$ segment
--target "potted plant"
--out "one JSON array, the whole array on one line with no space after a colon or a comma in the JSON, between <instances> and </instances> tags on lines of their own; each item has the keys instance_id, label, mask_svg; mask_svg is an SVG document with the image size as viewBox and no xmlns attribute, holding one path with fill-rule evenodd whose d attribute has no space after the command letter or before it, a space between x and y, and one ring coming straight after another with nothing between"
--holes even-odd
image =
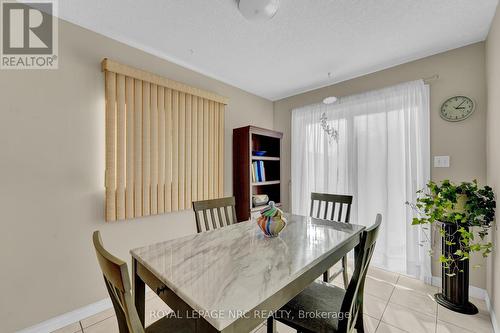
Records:
<instances>
[{"instance_id":1,"label":"potted plant","mask_svg":"<svg viewBox=\"0 0 500 333\"><path fill-rule=\"evenodd\" d=\"M454 311L466 314L474 314L478 312L477 308L469 301L469 261L471 253L478 252L487 257L491 251L493 244L485 239L494 220L496 204L494 194L491 187L479 187L476 180L459 184L455 184L446 179L440 183L430 181L424 189L417 192L418 196L417 202L411 205L416 211L418 217L413 218L412 225L428 225L432 228L437 228L442 238L442 253L439 258L442 265L442 292L435 295L436 302Z\"/></svg>"}]
</instances>

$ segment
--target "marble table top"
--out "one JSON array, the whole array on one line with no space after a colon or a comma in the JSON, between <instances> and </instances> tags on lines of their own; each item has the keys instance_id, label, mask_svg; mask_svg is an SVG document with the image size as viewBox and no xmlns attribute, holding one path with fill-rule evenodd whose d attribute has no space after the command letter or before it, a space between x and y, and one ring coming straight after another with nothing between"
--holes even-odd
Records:
<instances>
[{"instance_id":1,"label":"marble table top","mask_svg":"<svg viewBox=\"0 0 500 333\"><path fill-rule=\"evenodd\" d=\"M335 222L288 214L288 224L277 238L266 238L253 220L202 233L196 234L135 249L130 251L132 256L149 270L161 281L194 309L203 313L211 312L207 319L212 326L221 331L237 319L235 314L253 309L347 242L358 235L365 227L357 225Z\"/></svg>"}]
</instances>

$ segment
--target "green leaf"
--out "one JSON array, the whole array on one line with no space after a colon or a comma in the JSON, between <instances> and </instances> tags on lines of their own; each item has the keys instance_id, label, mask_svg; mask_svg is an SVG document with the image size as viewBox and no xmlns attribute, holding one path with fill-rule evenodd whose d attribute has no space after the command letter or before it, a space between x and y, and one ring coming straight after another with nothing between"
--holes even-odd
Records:
<instances>
[{"instance_id":1,"label":"green leaf","mask_svg":"<svg viewBox=\"0 0 500 333\"><path fill-rule=\"evenodd\" d=\"M412 225L417 225L422 224L420 219L417 218L413 218L412 223Z\"/></svg>"}]
</instances>

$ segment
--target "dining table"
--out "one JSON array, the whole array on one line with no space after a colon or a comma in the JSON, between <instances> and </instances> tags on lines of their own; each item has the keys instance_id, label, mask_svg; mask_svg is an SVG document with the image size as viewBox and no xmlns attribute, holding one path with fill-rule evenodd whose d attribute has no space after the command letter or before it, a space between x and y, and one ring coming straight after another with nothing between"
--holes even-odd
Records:
<instances>
[{"instance_id":1,"label":"dining table","mask_svg":"<svg viewBox=\"0 0 500 333\"><path fill-rule=\"evenodd\" d=\"M366 227L360 225L319 219L298 215L286 214L287 225L277 237L266 237L259 228L255 220L237 223L221 228L145 246L131 250L135 304L143 325L145 321L145 285L149 286L172 310L175 317L195 321L196 332L213 332L234 333L251 332L298 294L348 253L359 246L361 233ZM275 326L269 328L268 332L275 331Z\"/></svg>"}]
</instances>

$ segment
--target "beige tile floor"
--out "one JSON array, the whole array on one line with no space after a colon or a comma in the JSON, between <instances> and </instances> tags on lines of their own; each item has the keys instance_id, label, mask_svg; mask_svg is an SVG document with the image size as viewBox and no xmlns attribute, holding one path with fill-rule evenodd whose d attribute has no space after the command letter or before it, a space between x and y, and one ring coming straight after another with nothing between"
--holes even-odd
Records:
<instances>
[{"instance_id":1,"label":"beige tile floor","mask_svg":"<svg viewBox=\"0 0 500 333\"><path fill-rule=\"evenodd\" d=\"M474 316L458 314L437 305L431 296L437 292L437 288L423 283L417 280L401 275L370 267L365 286L365 302L364 307L365 315L365 332L370 333L397 333L406 332L424 333L428 332L437 333L468 333L472 332L483 333L493 332L491 321L484 301L476 299L471 300L479 308L480 313ZM110 309L53 332L62 333L118 333L118 328L114 312ZM169 310L158 297L152 293L148 293L146 300L146 312ZM278 322L277 327L278 333L287 333L296 331ZM263 325L255 330L254 333L265 333L267 328ZM146 316L147 325L156 319ZM341 281L338 277L333 283L342 286Z\"/></svg>"}]
</instances>

